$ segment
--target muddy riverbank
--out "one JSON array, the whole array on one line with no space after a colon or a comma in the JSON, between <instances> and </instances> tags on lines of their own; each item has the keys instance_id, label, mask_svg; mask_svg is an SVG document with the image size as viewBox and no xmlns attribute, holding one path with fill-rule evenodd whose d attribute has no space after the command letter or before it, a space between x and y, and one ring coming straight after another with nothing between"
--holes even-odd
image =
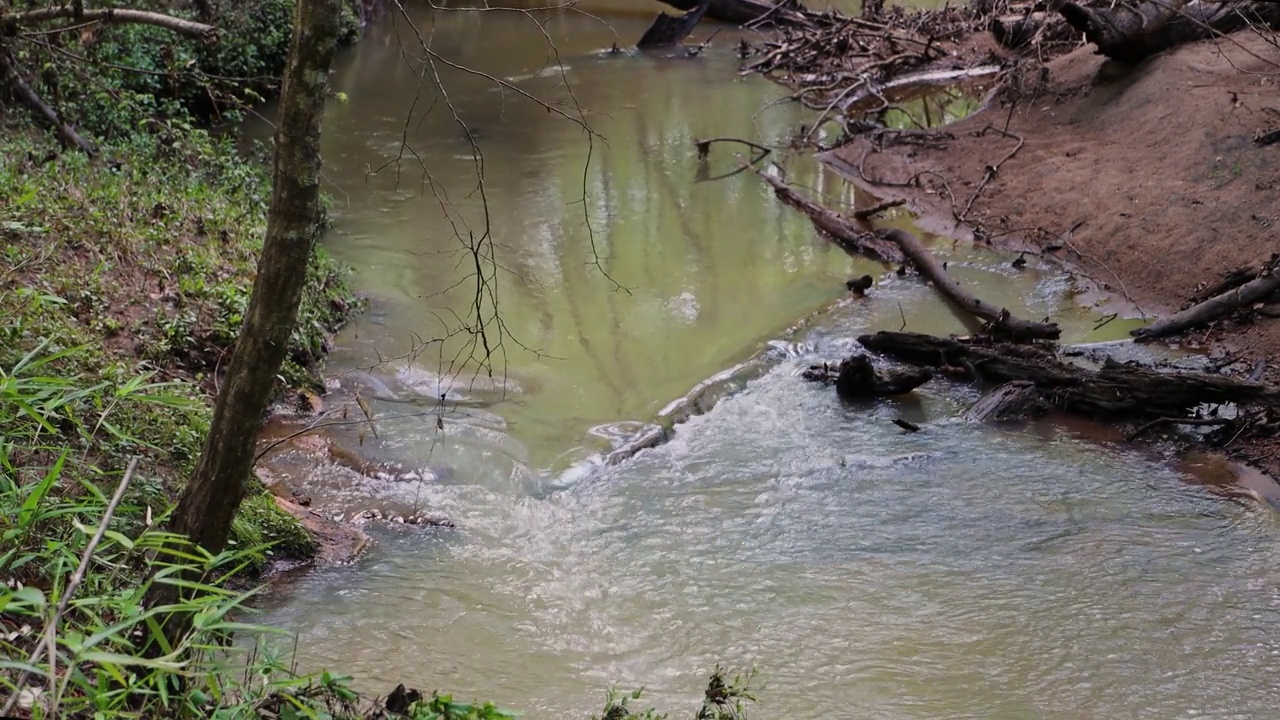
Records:
<instances>
[{"instance_id":1,"label":"muddy riverbank","mask_svg":"<svg viewBox=\"0 0 1280 720\"><path fill-rule=\"evenodd\" d=\"M1131 314L1153 321L1188 305L1192 296L1234 269L1263 265L1280 246L1275 230L1276 183L1280 154L1254 140L1280 121L1280 109L1274 101L1274 82L1265 71L1274 61L1274 49L1261 37L1245 33L1229 42L1190 44L1134 67L1118 67L1084 47L1049 62L1032 87L938 133L930 144L903 145L861 137L823 157L846 178L880 197L905 200L932 230L1015 251L1024 251L1076 268L1105 291L1124 298ZM1259 304L1169 340L1176 345L1212 355L1217 366L1243 376L1263 367L1262 377L1274 384L1280 377L1280 367L1268 362L1280 348L1279 307ZM1256 463L1274 475L1280 468L1275 439L1243 437L1226 448L1233 457Z\"/></svg>"}]
</instances>

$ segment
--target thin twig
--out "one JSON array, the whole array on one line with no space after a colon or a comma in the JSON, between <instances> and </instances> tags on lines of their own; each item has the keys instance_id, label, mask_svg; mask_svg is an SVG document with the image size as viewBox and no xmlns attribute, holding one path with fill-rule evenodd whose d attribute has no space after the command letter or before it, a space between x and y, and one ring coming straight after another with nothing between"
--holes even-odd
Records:
<instances>
[{"instance_id":1,"label":"thin twig","mask_svg":"<svg viewBox=\"0 0 1280 720\"><path fill-rule=\"evenodd\" d=\"M78 586L83 580L92 556L103 536L134 475L139 459L135 456L130 461L125 473L112 496L96 531L82 555L79 565L73 574L65 589L53 616L46 628L44 642L33 651L28 661L29 666L37 661L42 649L47 650L49 661L48 673L51 686L56 684L56 629L62 617L65 613ZM14 693L0 711L0 715L8 716L15 706L29 676L29 672L24 670L14 685ZM50 708L56 708L60 696L71 676L69 671L67 677L54 696Z\"/></svg>"}]
</instances>

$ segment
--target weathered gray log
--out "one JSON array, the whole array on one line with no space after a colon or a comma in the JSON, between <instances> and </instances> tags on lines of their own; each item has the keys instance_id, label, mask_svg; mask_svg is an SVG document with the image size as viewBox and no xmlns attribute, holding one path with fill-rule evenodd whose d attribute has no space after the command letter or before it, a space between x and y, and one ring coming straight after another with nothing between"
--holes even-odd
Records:
<instances>
[{"instance_id":1,"label":"weathered gray log","mask_svg":"<svg viewBox=\"0 0 1280 720\"><path fill-rule=\"evenodd\" d=\"M835 383L837 393L841 398L854 400L907 394L932 379L933 373L926 369L895 369L878 372L867 355L853 355L840 363Z\"/></svg>"},{"instance_id":2,"label":"weathered gray log","mask_svg":"<svg viewBox=\"0 0 1280 720\"><path fill-rule=\"evenodd\" d=\"M993 338L1017 340L1046 339L1057 339L1060 335L1060 328L1057 324L1026 321L1014 316L1006 309L997 307L975 296L948 275L942 264L910 233L896 228L882 231L878 234L896 244L913 263L919 272L927 277L941 293L965 311L989 322L988 329Z\"/></svg>"},{"instance_id":3,"label":"weathered gray log","mask_svg":"<svg viewBox=\"0 0 1280 720\"><path fill-rule=\"evenodd\" d=\"M649 49L672 46L679 43L690 34L706 13L713 0L702 0L694 9L682 15L675 17L662 13L657 16L652 24L636 44L639 49Z\"/></svg>"},{"instance_id":4,"label":"weathered gray log","mask_svg":"<svg viewBox=\"0 0 1280 720\"><path fill-rule=\"evenodd\" d=\"M1131 331L1131 335L1141 340L1148 340L1175 335L1191 328L1209 323L1228 314L1238 308L1262 301L1272 294L1280 290L1280 273L1273 267L1256 279L1234 289L1218 295L1148 326Z\"/></svg>"},{"instance_id":5,"label":"weathered gray log","mask_svg":"<svg viewBox=\"0 0 1280 720\"><path fill-rule=\"evenodd\" d=\"M1007 382L997 387L982 397L965 412L962 417L966 422L995 422L1035 417L1042 414L1049 409L1048 403L1044 401L1034 383L1030 381L1021 380Z\"/></svg>"},{"instance_id":6,"label":"weathered gray log","mask_svg":"<svg viewBox=\"0 0 1280 720\"><path fill-rule=\"evenodd\" d=\"M802 23L807 22L807 16L802 6L797 2L782 0L780 8L774 3L761 0L711 0L706 16L710 19L736 24L746 24L766 17L773 22ZM680 10L691 11L699 5L698 0L660 0L658 1Z\"/></svg>"},{"instance_id":7,"label":"weathered gray log","mask_svg":"<svg viewBox=\"0 0 1280 720\"><path fill-rule=\"evenodd\" d=\"M897 264L903 262L904 256L894 243L886 241L875 234L860 229L841 214L818 204L806 198L784 181L762 172L757 172L759 176L772 186L775 194L781 201L806 213L816 227L843 249L852 254L866 256L883 262Z\"/></svg>"},{"instance_id":8,"label":"weathered gray log","mask_svg":"<svg viewBox=\"0 0 1280 720\"><path fill-rule=\"evenodd\" d=\"M1216 2L1196 0L1148 0L1132 6L1121 4L1110 7L1090 7L1074 2L1065 2L1058 10L1067 22L1097 46L1097 52L1120 62L1136 63L1152 55L1177 45L1239 30L1253 24L1280 28L1280 4L1273 0L1256 2Z\"/></svg>"},{"instance_id":9,"label":"weathered gray log","mask_svg":"<svg viewBox=\"0 0 1280 720\"><path fill-rule=\"evenodd\" d=\"M1087 416L1112 420L1187 415L1198 405L1274 400L1265 385L1209 374L1185 372L1161 372L1153 369L1110 362L1097 371L1060 361L1056 354L1044 347L1012 344L974 345L951 339L916 333L880 332L857 339L867 349L910 364L932 367L967 368L975 381L1002 383L1013 381L1030 381L1050 406Z\"/></svg>"}]
</instances>

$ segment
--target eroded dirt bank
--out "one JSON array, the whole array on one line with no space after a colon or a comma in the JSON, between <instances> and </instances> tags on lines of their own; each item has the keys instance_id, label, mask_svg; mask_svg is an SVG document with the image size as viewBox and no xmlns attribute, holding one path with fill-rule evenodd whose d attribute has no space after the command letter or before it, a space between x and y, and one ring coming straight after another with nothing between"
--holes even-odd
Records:
<instances>
[{"instance_id":1,"label":"eroded dirt bank","mask_svg":"<svg viewBox=\"0 0 1280 720\"><path fill-rule=\"evenodd\" d=\"M886 199L905 199L929 230L1056 258L1079 268L1105 288L1129 298L1146 317L1165 316L1185 305L1193 294L1235 268L1262 266L1280 247L1280 145L1256 142L1280 125L1280 100L1276 92L1278 54L1271 38L1245 31L1217 40L1186 45L1135 66L1120 66L1103 59L1087 44L1030 73L981 112L932 135L927 142L906 142L890 133L864 135L822 157L856 183ZM1280 357L1280 326L1271 307L1260 304L1170 341L1212 350L1227 361L1238 350L1240 371L1257 368L1256 361ZM1237 443L1231 450L1273 472L1280 470L1279 445L1273 439ZM1280 372L1270 365L1264 373L1274 383Z\"/></svg>"}]
</instances>

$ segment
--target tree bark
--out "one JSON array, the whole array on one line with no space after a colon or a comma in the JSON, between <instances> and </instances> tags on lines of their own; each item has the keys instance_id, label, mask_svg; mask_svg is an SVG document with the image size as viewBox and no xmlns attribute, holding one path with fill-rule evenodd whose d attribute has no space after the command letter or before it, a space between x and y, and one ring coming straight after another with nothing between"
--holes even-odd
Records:
<instances>
[{"instance_id":1,"label":"tree bark","mask_svg":"<svg viewBox=\"0 0 1280 720\"><path fill-rule=\"evenodd\" d=\"M223 385L217 397L211 429L194 474L182 492L169 527L214 554L224 550L233 518L245 494L253 463L255 440L292 332L318 229L321 161L320 154L321 123L328 74L338 41L343 0L299 0L294 17L294 31L289 61L285 71L275 143L273 182L266 236L249 305ZM156 584L160 605L176 596L176 587Z\"/></svg>"},{"instance_id":2,"label":"tree bark","mask_svg":"<svg viewBox=\"0 0 1280 720\"><path fill-rule=\"evenodd\" d=\"M1017 340L1038 339L1057 339L1060 335L1060 329L1056 324L1032 322L1015 317L1007 309L999 308L975 296L948 275L945 269L912 234L899 229L891 229L880 232L881 236L894 242L911 261L919 271L929 279L942 294L966 312L988 321L990 334L994 337Z\"/></svg>"},{"instance_id":3,"label":"tree bark","mask_svg":"<svg viewBox=\"0 0 1280 720\"><path fill-rule=\"evenodd\" d=\"M62 5L0 15L0 35L22 26L51 20L75 18L79 21L102 21L108 23L122 23L145 24L163 28L185 36L208 40L216 38L216 29L212 26L156 12L142 10L109 8L103 9L82 9L77 16L77 8L72 5Z\"/></svg>"},{"instance_id":4,"label":"tree bark","mask_svg":"<svg viewBox=\"0 0 1280 720\"><path fill-rule=\"evenodd\" d=\"M1136 63L1152 55L1177 45L1239 30L1253 23L1275 27L1280 25L1280 4L1273 0L1256 2L1213 2L1198 0L1149 0L1132 6L1121 4L1112 8L1087 6L1074 2L1065 2L1058 10L1069 24L1097 46L1098 52L1119 62Z\"/></svg>"},{"instance_id":5,"label":"tree bark","mask_svg":"<svg viewBox=\"0 0 1280 720\"><path fill-rule=\"evenodd\" d=\"M997 387L975 402L962 416L966 422L998 422L1031 418L1042 414L1050 407L1041 397L1033 382L1023 380L1007 382Z\"/></svg>"}]
</instances>

